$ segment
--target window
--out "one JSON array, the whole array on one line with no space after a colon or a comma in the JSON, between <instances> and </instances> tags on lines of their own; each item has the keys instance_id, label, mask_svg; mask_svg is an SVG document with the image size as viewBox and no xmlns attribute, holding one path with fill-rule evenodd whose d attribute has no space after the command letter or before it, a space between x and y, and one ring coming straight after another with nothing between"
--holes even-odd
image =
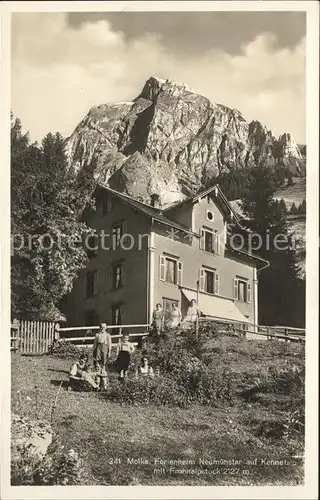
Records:
<instances>
[{"instance_id":1,"label":"window","mask_svg":"<svg viewBox=\"0 0 320 500\"><path fill-rule=\"evenodd\" d=\"M98 280L97 271L91 271L86 274L86 297L88 298L97 294L98 292Z\"/></svg>"},{"instance_id":2,"label":"window","mask_svg":"<svg viewBox=\"0 0 320 500\"><path fill-rule=\"evenodd\" d=\"M210 230L212 229L202 228L200 231L201 235L200 242L200 249L205 250L205 251L219 255L220 253L220 238L216 231Z\"/></svg>"},{"instance_id":3,"label":"window","mask_svg":"<svg viewBox=\"0 0 320 500\"><path fill-rule=\"evenodd\" d=\"M112 211L113 209L113 200L111 196L109 195L104 198L103 197L102 204L102 214L104 215Z\"/></svg>"},{"instance_id":4,"label":"window","mask_svg":"<svg viewBox=\"0 0 320 500\"><path fill-rule=\"evenodd\" d=\"M85 312L85 326L98 326L99 324L99 318L97 313L93 310L90 310Z\"/></svg>"},{"instance_id":5,"label":"window","mask_svg":"<svg viewBox=\"0 0 320 500\"><path fill-rule=\"evenodd\" d=\"M160 280L164 281L171 284L182 285L182 275L183 267L182 263L176 259L168 257L161 255L160 258L160 268L159 272Z\"/></svg>"},{"instance_id":6,"label":"window","mask_svg":"<svg viewBox=\"0 0 320 500\"><path fill-rule=\"evenodd\" d=\"M112 306L112 325L120 325L122 324L123 314L123 304L115 304L113 305Z\"/></svg>"},{"instance_id":7,"label":"window","mask_svg":"<svg viewBox=\"0 0 320 500\"><path fill-rule=\"evenodd\" d=\"M112 288L115 289L119 288L123 286L123 262L118 262L113 264L112 265Z\"/></svg>"},{"instance_id":8,"label":"window","mask_svg":"<svg viewBox=\"0 0 320 500\"><path fill-rule=\"evenodd\" d=\"M251 283L247 282L249 281L245 279L234 278L234 299L243 302L251 303Z\"/></svg>"},{"instance_id":9,"label":"window","mask_svg":"<svg viewBox=\"0 0 320 500\"><path fill-rule=\"evenodd\" d=\"M203 268L200 268L200 291L202 291L211 294L219 294L219 275L215 270L211 270Z\"/></svg>"},{"instance_id":10,"label":"window","mask_svg":"<svg viewBox=\"0 0 320 500\"><path fill-rule=\"evenodd\" d=\"M97 255L98 251L98 236L96 235L90 235L87 239L87 254L88 258L92 258Z\"/></svg>"},{"instance_id":11,"label":"window","mask_svg":"<svg viewBox=\"0 0 320 500\"><path fill-rule=\"evenodd\" d=\"M122 226L121 224L117 224L112 227L112 243L113 249L115 249L119 247L122 234Z\"/></svg>"},{"instance_id":12,"label":"window","mask_svg":"<svg viewBox=\"0 0 320 500\"><path fill-rule=\"evenodd\" d=\"M208 221L213 222L214 220L214 215L212 211L208 210L207 211L206 216Z\"/></svg>"},{"instance_id":13,"label":"window","mask_svg":"<svg viewBox=\"0 0 320 500\"><path fill-rule=\"evenodd\" d=\"M117 223L112 226L112 249L114 250L118 248L119 248L121 241L122 236L127 233L127 221L123 221Z\"/></svg>"}]
</instances>

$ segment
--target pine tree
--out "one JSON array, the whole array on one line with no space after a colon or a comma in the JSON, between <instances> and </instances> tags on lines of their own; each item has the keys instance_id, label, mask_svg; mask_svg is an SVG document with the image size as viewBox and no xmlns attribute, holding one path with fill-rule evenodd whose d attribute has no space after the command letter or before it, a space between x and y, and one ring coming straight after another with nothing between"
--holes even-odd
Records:
<instances>
[{"instance_id":1,"label":"pine tree","mask_svg":"<svg viewBox=\"0 0 320 500\"><path fill-rule=\"evenodd\" d=\"M297 215L298 213L298 209L295 203L296 202L293 202L290 209L290 214L293 215Z\"/></svg>"},{"instance_id":2,"label":"pine tree","mask_svg":"<svg viewBox=\"0 0 320 500\"><path fill-rule=\"evenodd\" d=\"M306 213L306 200L304 199L299 206L297 210L297 213L300 214L305 215Z\"/></svg>"}]
</instances>

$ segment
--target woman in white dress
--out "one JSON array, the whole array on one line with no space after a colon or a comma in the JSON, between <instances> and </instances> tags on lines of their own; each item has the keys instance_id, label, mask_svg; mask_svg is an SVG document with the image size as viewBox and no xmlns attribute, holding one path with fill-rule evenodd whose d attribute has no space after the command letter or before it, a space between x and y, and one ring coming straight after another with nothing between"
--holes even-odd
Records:
<instances>
[{"instance_id":1,"label":"woman in white dress","mask_svg":"<svg viewBox=\"0 0 320 500\"><path fill-rule=\"evenodd\" d=\"M172 309L170 314L170 318L167 320L166 325L167 328L170 329L177 327L180 324L182 315L181 312L176 303L173 303L172 305Z\"/></svg>"},{"instance_id":2,"label":"woman in white dress","mask_svg":"<svg viewBox=\"0 0 320 500\"><path fill-rule=\"evenodd\" d=\"M184 318L181 325L186 329L187 328L191 328L196 323L197 319L200 315L200 311L196 303L195 299L192 299L189 305L186 316Z\"/></svg>"}]
</instances>

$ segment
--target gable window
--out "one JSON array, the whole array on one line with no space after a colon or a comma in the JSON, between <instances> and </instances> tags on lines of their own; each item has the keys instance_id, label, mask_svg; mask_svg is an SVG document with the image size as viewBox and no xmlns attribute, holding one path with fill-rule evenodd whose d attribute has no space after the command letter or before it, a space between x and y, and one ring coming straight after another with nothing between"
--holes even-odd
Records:
<instances>
[{"instance_id":1,"label":"gable window","mask_svg":"<svg viewBox=\"0 0 320 500\"><path fill-rule=\"evenodd\" d=\"M113 264L112 265L112 287L113 289L117 289L123 286L123 262L118 262Z\"/></svg>"},{"instance_id":2,"label":"gable window","mask_svg":"<svg viewBox=\"0 0 320 500\"><path fill-rule=\"evenodd\" d=\"M86 297L88 298L93 296L97 294L98 292L98 277L96 269L95 271L91 271L87 272L86 277Z\"/></svg>"},{"instance_id":3,"label":"gable window","mask_svg":"<svg viewBox=\"0 0 320 500\"><path fill-rule=\"evenodd\" d=\"M243 302L251 303L251 283L248 282L248 280L239 278L235 278L233 283L234 285L234 299Z\"/></svg>"},{"instance_id":4,"label":"gable window","mask_svg":"<svg viewBox=\"0 0 320 500\"><path fill-rule=\"evenodd\" d=\"M212 230L208 228L202 228L200 231L201 236L200 241L200 249L204 250L211 253L218 255L220 254L220 238L216 231Z\"/></svg>"},{"instance_id":5,"label":"gable window","mask_svg":"<svg viewBox=\"0 0 320 500\"><path fill-rule=\"evenodd\" d=\"M219 294L219 275L217 271L204 268L200 268L200 291L202 291L211 294Z\"/></svg>"},{"instance_id":6,"label":"gable window","mask_svg":"<svg viewBox=\"0 0 320 500\"><path fill-rule=\"evenodd\" d=\"M206 217L208 221L213 222L214 220L214 215L212 211L211 210L207 210L206 215Z\"/></svg>"},{"instance_id":7,"label":"gable window","mask_svg":"<svg viewBox=\"0 0 320 500\"><path fill-rule=\"evenodd\" d=\"M162 255L160 257L160 265L159 276L160 280L169 283L177 285L182 285L182 277L183 267L182 263L176 259Z\"/></svg>"},{"instance_id":8,"label":"gable window","mask_svg":"<svg viewBox=\"0 0 320 500\"><path fill-rule=\"evenodd\" d=\"M113 200L111 196L109 195L105 197L104 197L102 201L102 214L105 215L113 210Z\"/></svg>"}]
</instances>

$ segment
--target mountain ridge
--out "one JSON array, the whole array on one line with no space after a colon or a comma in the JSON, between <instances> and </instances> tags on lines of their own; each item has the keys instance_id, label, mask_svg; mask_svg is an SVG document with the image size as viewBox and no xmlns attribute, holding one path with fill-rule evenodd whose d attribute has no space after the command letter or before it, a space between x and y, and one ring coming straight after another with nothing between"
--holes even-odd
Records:
<instances>
[{"instance_id":1,"label":"mountain ridge","mask_svg":"<svg viewBox=\"0 0 320 500\"><path fill-rule=\"evenodd\" d=\"M194 194L215 180L220 174L234 170L265 162L274 168L285 168L295 175L305 176L305 158L291 134L285 133L276 138L263 124L256 120L247 123L240 111L212 102L207 98L196 93L185 84L158 77L150 77L145 83L140 93L133 101L117 103L108 103L92 107L67 140L67 150L69 161L76 173L93 161L96 163L94 175L99 180L112 188L147 202L153 193L158 193L163 204L181 200L186 196Z\"/></svg>"}]
</instances>

